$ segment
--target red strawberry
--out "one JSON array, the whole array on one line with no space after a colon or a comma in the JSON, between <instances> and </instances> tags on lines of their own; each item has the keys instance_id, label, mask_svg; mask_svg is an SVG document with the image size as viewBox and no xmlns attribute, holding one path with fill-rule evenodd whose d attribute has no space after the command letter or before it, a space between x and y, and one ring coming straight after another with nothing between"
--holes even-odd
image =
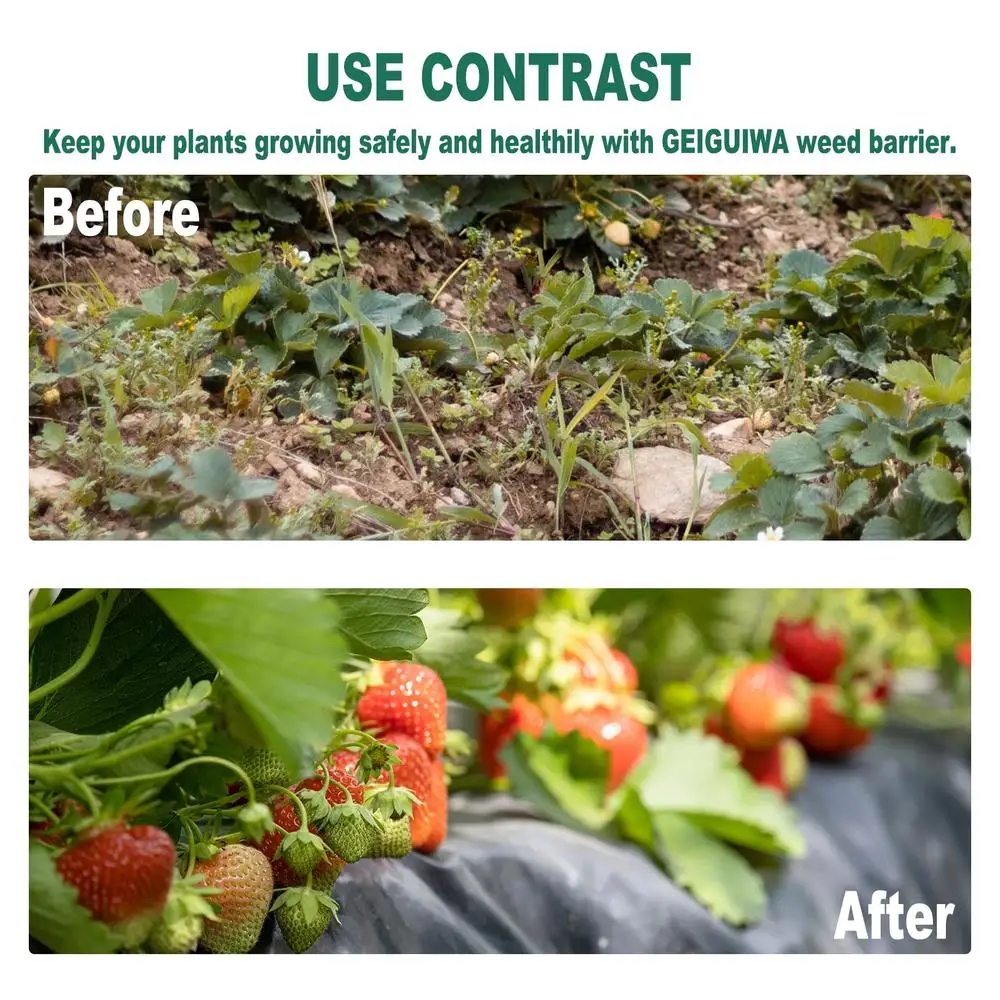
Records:
<instances>
[{"instance_id":1,"label":"red strawberry","mask_svg":"<svg viewBox=\"0 0 1000 1000\"><path fill-rule=\"evenodd\" d=\"M224 847L210 858L196 863L194 871L203 875L203 887L219 889L220 893L208 898L219 907L218 920L205 921L202 933L202 944L212 953L243 954L250 952L258 940L270 906L273 889L273 876L268 860L261 851L244 844L232 844Z\"/></svg>"},{"instance_id":2,"label":"red strawberry","mask_svg":"<svg viewBox=\"0 0 1000 1000\"><path fill-rule=\"evenodd\" d=\"M845 650L842 638L835 630L821 628L812 618L797 622L780 620L776 623L772 639L773 647L792 671L816 683L828 683L832 681L844 660Z\"/></svg>"},{"instance_id":3,"label":"red strawberry","mask_svg":"<svg viewBox=\"0 0 1000 1000\"><path fill-rule=\"evenodd\" d=\"M347 800L339 785L344 785L354 802L360 804L364 803L365 786L361 784L351 772L334 767L330 769L330 776L331 780L326 792L326 800L331 805L339 805ZM323 786L325 778L321 776L314 776L302 780L292 787L292 791L298 794L305 789L319 791Z\"/></svg>"},{"instance_id":4,"label":"red strawberry","mask_svg":"<svg viewBox=\"0 0 1000 1000\"><path fill-rule=\"evenodd\" d=\"M272 815L277 829L266 832L259 845L259 849L270 861L275 886L282 887L297 886L305 884L306 879L295 872L284 857L275 857L285 832L294 832L300 829L301 823L298 811L292 802L286 799L280 799L272 805ZM344 867L344 862L329 852L326 858L317 865L313 871L314 883L317 879L324 883L335 881ZM318 829L310 824L309 831L318 835ZM340 792L340 799L345 797Z\"/></svg>"},{"instance_id":5,"label":"red strawberry","mask_svg":"<svg viewBox=\"0 0 1000 1000\"><path fill-rule=\"evenodd\" d=\"M374 682L364 692L357 705L357 716L363 727L379 732L394 731L411 736L433 757L441 753L444 747L447 722L447 696L444 684L434 670L421 664L389 661L381 663L375 670Z\"/></svg>"},{"instance_id":6,"label":"red strawberry","mask_svg":"<svg viewBox=\"0 0 1000 1000\"><path fill-rule=\"evenodd\" d=\"M726 702L725 711L726 726L737 744L743 748L762 749L776 745L782 737L799 732L805 721L804 707L793 685L789 671L773 663L757 663L743 667L733 678Z\"/></svg>"},{"instance_id":7,"label":"red strawberry","mask_svg":"<svg viewBox=\"0 0 1000 1000\"><path fill-rule=\"evenodd\" d=\"M944 217L941 211L932 211L926 214L928 218L941 219Z\"/></svg>"},{"instance_id":8,"label":"red strawberry","mask_svg":"<svg viewBox=\"0 0 1000 1000\"><path fill-rule=\"evenodd\" d=\"M73 831L74 824L82 820L86 813L81 803L72 799L61 799L54 804L53 811L59 819L58 824L47 818L29 823L29 832L32 837L36 837L43 842L55 846L61 846L70 838Z\"/></svg>"},{"instance_id":9,"label":"red strawberry","mask_svg":"<svg viewBox=\"0 0 1000 1000\"><path fill-rule=\"evenodd\" d=\"M648 734L644 724L619 707L599 706L592 709L573 713L568 716L566 723L572 730L578 731L585 737L610 753L607 792L614 791L644 756L648 748Z\"/></svg>"},{"instance_id":10,"label":"red strawberry","mask_svg":"<svg viewBox=\"0 0 1000 1000\"><path fill-rule=\"evenodd\" d=\"M708 735L714 736L726 743L730 745L734 745L732 737L727 728L724 719L720 716L715 714L707 716L703 724L703 730Z\"/></svg>"},{"instance_id":11,"label":"red strawberry","mask_svg":"<svg viewBox=\"0 0 1000 1000\"><path fill-rule=\"evenodd\" d=\"M173 840L162 829L147 825L128 827L122 822L85 834L57 858L56 867L62 878L76 889L79 902L98 920L110 925L133 946L141 942L148 934L164 906L173 880L176 861L176 850Z\"/></svg>"},{"instance_id":12,"label":"red strawberry","mask_svg":"<svg viewBox=\"0 0 1000 1000\"><path fill-rule=\"evenodd\" d=\"M379 738L383 743L396 745L396 754L402 761L393 768L396 786L410 789L421 801L421 805L414 804L411 823L411 843L424 842L430 833L431 817L428 805L432 782L431 776L432 766L431 761L423 747L414 739L404 733L390 732ZM383 782L388 781L388 775L383 775L378 781Z\"/></svg>"},{"instance_id":13,"label":"red strawberry","mask_svg":"<svg viewBox=\"0 0 1000 1000\"><path fill-rule=\"evenodd\" d=\"M780 743L767 748L755 750L745 750L741 755L741 765L759 786L774 788L783 798L787 796L788 790L783 773L781 748Z\"/></svg>"},{"instance_id":14,"label":"red strawberry","mask_svg":"<svg viewBox=\"0 0 1000 1000\"><path fill-rule=\"evenodd\" d=\"M430 784L426 800L426 809L429 819L428 829L421 841L413 840L412 848L425 854L434 852L446 838L448 823L448 802L447 785L443 762L439 759L431 761Z\"/></svg>"},{"instance_id":15,"label":"red strawberry","mask_svg":"<svg viewBox=\"0 0 1000 1000\"><path fill-rule=\"evenodd\" d=\"M954 652L955 658L964 669L971 672L971 640L967 640L959 643Z\"/></svg>"},{"instance_id":16,"label":"red strawberry","mask_svg":"<svg viewBox=\"0 0 1000 1000\"><path fill-rule=\"evenodd\" d=\"M549 680L564 692L581 686L614 692L626 693L635 691L639 685L637 671L629 658L622 652L613 648L599 635L592 633L585 633L572 637L567 643L564 652L548 671Z\"/></svg>"},{"instance_id":17,"label":"red strawberry","mask_svg":"<svg viewBox=\"0 0 1000 1000\"><path fill-rule=\"evenodd\" d=\"M842 692L836 687L827 685L814 688L810 701L808 724L801 735L802 742L811 753L824 756L840 756L851 752L866 744L871 736L871 729L862 727L847 717L844 713ZM870 705L878 705L873 700Z\"/></svg>"},{"instance_id":18,"label":"red strawberry","mask_svg":"<svg viewBox=\"0 0 1000 1000\"><path fill-rule=\"evenodd\" d=\"M476 595L484 614L485 624L506 628L514 628L535 615L545 592L540 589L491 589L476 590Z\"/></svg>"},{"instance_id":19,"label":"red strawberry","mask_svg":"<svg viewBox=\"0 0 1000 1000\"><path fill-rule=\"evenodd\" d=\"M545 718L541 708L532 702L523 694L514 694L507 708L495 711L482 719L479 738L479 757L484 770L491 779L504 777L505 769L499 758L500 750L519 732L524 732L533 737L540 738L544 732Z\"/></svg>"}]
</instances>

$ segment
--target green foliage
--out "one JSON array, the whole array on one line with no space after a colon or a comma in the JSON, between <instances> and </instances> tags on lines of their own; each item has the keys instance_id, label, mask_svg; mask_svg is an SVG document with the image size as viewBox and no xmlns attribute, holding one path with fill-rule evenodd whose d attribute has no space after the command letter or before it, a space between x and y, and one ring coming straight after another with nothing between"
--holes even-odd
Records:
<instances>
[{"instance_id":1,"label":"green foliage","mask_svg":"<svg viewBox=\"0 0 1000 1000\"><path fill-rule=\"evenodd\" d=\"M854 241L848 257L833 266L813 251L797 250L786 254L778 263L773 276L770 299L750 307L750 317L806 325L813 363L820 364L837 357L850 369L877 372L888 362L911 357L928 363L935 352L955 356L969 343L971 310L971 250L968 238L954 230L951 220L910 215L908 231L892 226Z\"/></svg>"},{"instance_id":2,"label":"green foliage","mask_svg":"<svg viewBox=\"0 0 1000 1000\"><path fill-rule=\"evenodd\" d=\"M292 774L304 774L329 740L334 721L334 706L343 699L345 689L339 668L347 652L338 627L340 619L336 603L325 600L318 592L306 590L175 590L152 590L149 594L226 682L260 736L260 745L277 753Z\"/></svg>"},{"instance_id":3,"label":"green foliage","mask_svg":"<svg viewBox=\"0 0 1000 1000\"><path fill-rule=\"evenodd\" d=\"M560 736L550 727L540 740L520 733L500 751L513 792L539 809L546 818L581 831L616 835L641 847L718 917L736 925L753 923L761 918L766 900L762 875L741 851L748 850L781 857L799 857L805 852L805 840L797 828L794 810L774 791L759 787L739 765L737 751L718 740L695 731L663 730L623 787L609 799L605 794L609 754L576 733Z\"/></svg>"},{"instance_id":4,"label":"green foliage","mask_svg":"<svg viewBox=\"0 0 1000 1000\"><path fill-rule=\"evenodd\" d=\"M715 485L732 495L715 513L705 532L710 537L752 537L767 526L782 526L785 538L861 538L867 540L968 538L971 533L971 457L968 450L971 431L971 362L934 354L929 368L917 361L900 361L883 367L881 374L889 389L866 382L849 382L844 388L846 397L813 433L802 432L777 440L766 455L745 454L734 457L730 472L717 477Z\"/></svg>"},{"instance_id":5,"label":"green foliage","mask_svg":"<svg viewBox=\"0 0 1000 1000\"><path fill-rule=\"evenodd\" d=\"M166 454L147 468L120 468L120 474L130 488L110 493L108 502L111 509L129 514L153 535L163 537L229 537L250 531L265 520L267 512L262 500L275 492L276 484L270 479L238 475L226 450L216 447L193 452L183 464Z\"/></svg>"}]
</instances>

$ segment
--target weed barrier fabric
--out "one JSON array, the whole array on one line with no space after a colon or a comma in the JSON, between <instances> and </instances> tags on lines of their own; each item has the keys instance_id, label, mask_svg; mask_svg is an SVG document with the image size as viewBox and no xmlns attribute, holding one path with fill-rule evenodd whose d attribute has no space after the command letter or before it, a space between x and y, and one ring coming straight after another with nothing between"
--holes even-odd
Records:
<instances>
[{"instance_id":1,"label":"weed barrier fabric","mask_svg":"<svg viewBox=\"0 0 1000 1000\"><path fill-rule=\"evenodd\" d=\"M807 857L776 866L765 875L770 903L764 921L750 929L734 929L717 920L661 872L639 849L581 834L532 818L526 808L507 795L453 797L448 840L435 856L411 855L401 862L367 860L349 867L336 887L343 923L316 943L314 953L961 953L970 949L970 764L967 740L950 740L921 731L887 730L855 758L842 764L815 763L796 802L808 846ZM900 892L900 902L955 903L945 940L893 941L884 930L882 940L833 939L844 891L857 889L864 905L875 889ZM257 952L289 952L270 917Z\"/></svg>"}]
</instances>

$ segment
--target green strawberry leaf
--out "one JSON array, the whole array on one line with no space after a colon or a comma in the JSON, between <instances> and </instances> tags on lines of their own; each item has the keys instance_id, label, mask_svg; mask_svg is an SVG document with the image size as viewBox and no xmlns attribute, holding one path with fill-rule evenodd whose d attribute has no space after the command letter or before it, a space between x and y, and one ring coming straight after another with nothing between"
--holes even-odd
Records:
<instances>
[{"instance_id":1,"label":"green strawberry leaf","mask_svg":"<svg viewBox=\"0 0 1000 1000\"><path fill-rule=\"evenodd\" d=\"M29 934L55 953L84 954L106 954L115 952L122 944L107 926L93 919L90 913L78 903L76 890L63 880L56 869L53 852L40 842L29 844Z\"/></svg>"},{"instance_id":2,"label":"green strawberry leaf","mask_svg":"<svg viewBox=\"0 0 1000 1000\"><path fill-rule=\"evenodd\" d=\"M617 827L621 837L643 848L680 885L717 917L735 926L755 923L761 918L766 904L766 894L761 876L739 852L676 812L649 812L634 788L625 785L618 796Z\"/></svg>"},{"instance_id":3,"label":"green strawberry leaf","mask_svg":"<svg viewBox=\"0 0 1000 1000\"><path fill-rule=\"evenodd\" d=\"M479 658L488 645L475 629L466 628L466 619L462 613L454 610L427 607L419 615L426 629L428 638L420 648L418 655L420 662L434 669L440 676L446 688L449 698L482 711L489 711L501 704L498 696L507 684L509 672L506 668Z\"/></svg>"},{"instance_id":4,"label":"green strawberry leaf","mask_svg":"<svg viewBox=\"0 0 1000 1000\"><path fill-rule=\"evenodd\" d=\"M592 832L604 828L613 815L604 802L609 758L608 753L576 732L560 736L550 726L540 741L521 732L504 747L499 756L505 765L512 792L536 807L546 818L578 830Z\"/></svg>"},{"instance_id":5,"label":"green strawberry leaf","mask_svg":"<svg viewBox=\"0 0 1000 1000\"><path fill-rule=\"evenodd\" d=\"M652 814L652 823L659 853L667 870L678 884L686 889L713 914L732 925L740 926L758 922L763 915L767 899L762 877L738 851L701 829L689 819L676 813L657 812Z\"/></svg>"},{"instance_id":6,"label":"green strawberry leaf","mask_svg":"<svg viewBox=\"0 0 1000 1000\"><path fill-rule=\"evenodd\" d=\"M161 708L165 694L188 679L199 680L213 677L214 671L210 663L195 649L161 608L142 591L126 590L119 595L94 657L81 674L33 708L33 719L72 733L97 734L112 732L134 719ZM88 642L96 612L96 603L91 603L40 629L31 651L31 687L40 686L68 669Z\"/></svg>"},{"instance_id":7,"label":"green strawberry leaf","mask_svg":"<svg viewBox=\"0 0 1000 1000\"><path fill-rule=\"evenodd\" d=\"M352 653L365 657L388 660L398 659L406 660L427 640L427 634L417 614L427 606L429 595L425 589L338 589L324 591L328 596L333 598L340 611L339 628Z\"/></svg>"},{"instance_id":8,"label":"green strawberry leaf","mask_svg":"<svg viewBox=\"0 0 1000 1000\"><path fill-rule=\"evenodd\" d=\"M175 589L149 591L150 596L159 604L191 642L217 669L267 747L279 756L293 775L306 773L320 755L332 732L334 706L344 698L345 686L339 670L347 650L338 630L339 620L337 604L326 599L321 591L297 589L271 590Z\"/></svg>"},{"instance_id":9,"label":"green strawberry leaf","mask_svg":"<svg viewBox=\"0 0 1000 1000\"><path fill-rule=\"evenodd\" d=\"M630 776L628 781L651 813L679 813L704 832L738 845L777 855L801 856L805 851L805 841L795 822L795 813L774 790L758 787L739 765L737 751L714 738L695 730L679 731L667 729L652 745L645 759Z\"/></svg>"}]
</instances>

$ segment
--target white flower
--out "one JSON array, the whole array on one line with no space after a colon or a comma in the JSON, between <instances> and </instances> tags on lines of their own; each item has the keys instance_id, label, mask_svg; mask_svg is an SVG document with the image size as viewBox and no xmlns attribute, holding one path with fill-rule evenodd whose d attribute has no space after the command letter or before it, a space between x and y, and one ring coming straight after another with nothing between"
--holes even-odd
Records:
<instances>
[{"instance_id":1,"label":"white flower","mask_svg":"<svg viewBox=\"0 0 1000 1000\"><path fill-rule=\"evenodd\" d=\"M82 316L86 315L87 311L87 307L86 303L80 302L76 308L76 313L78 316Z\"/></svg>"},{"instance_id":2,"label":"white flower","mask_svg":"<svg viewBox=\"0 0 1000 1000\"><path fill-rule=\"evenodd\" d=\"M770 526L763 531L758 532L757 537L757 541L778 541L783 539L783 527L779 526Z\"/></svg>"},{"instance_id":3,"label":"white flower","mask_svg":"<svg viewBox=\"0 0 1000 1000\"><path fill-rule=\"evenodd\" d=\"M965 447L965 455L971 459L971 436L967 441Z\"/></svg>"},{"instance_id":4,"label":"white flower","mask_svg":"<svg viewBox=\"0 0 1000 1000\"><path fill-rule=\"evenodd\" d=\"M297 250L296 254L299 261L303 266L308 265L311 260L311 254L306 250Z\"/></svg>"}]
</instances>

